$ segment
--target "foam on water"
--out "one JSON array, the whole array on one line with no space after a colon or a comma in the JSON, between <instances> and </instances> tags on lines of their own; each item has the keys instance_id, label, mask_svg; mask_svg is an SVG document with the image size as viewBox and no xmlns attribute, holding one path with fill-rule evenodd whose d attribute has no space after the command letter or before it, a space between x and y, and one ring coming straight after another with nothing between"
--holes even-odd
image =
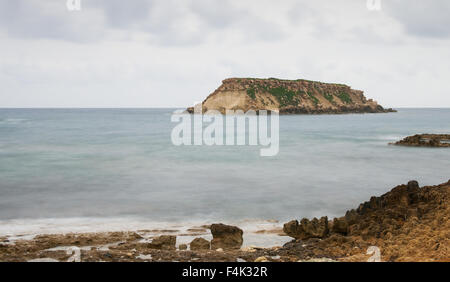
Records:
<instances>
[{"instance_id":1,"label":"foam on water","mask_svg":"<svg viewBox=\"0 0 450 282\"><path fill-rule=\"evenodd\" d=\"M214 222L186 222L182 223L164 222L151 222L144 219L132 218L49 218L45 219L28 219L4 220L0 221L0 235L8 237L9 243L13 243L18 240L32 240L36 235L43 234L91 233L102 232L129 231L137 232L144 237L144 242L150 242L153 237L163 234L173 235L177 235L177 245L190 243L195 238L202 237L211 241L212 237L209 230L205 229L205 232L195 231L189 231L190 228L202 229L202 226L211 224ZM282 224L272 220L239 220L232 222L226 222L227 224L236 225L244 230L244 246L252 246L269 247L282 245L291 239L285 236L280 236L275 232L271 232L281 228ZM267 231L267 233L257 232L262 230Z\"/></svg>"}]
</instances>

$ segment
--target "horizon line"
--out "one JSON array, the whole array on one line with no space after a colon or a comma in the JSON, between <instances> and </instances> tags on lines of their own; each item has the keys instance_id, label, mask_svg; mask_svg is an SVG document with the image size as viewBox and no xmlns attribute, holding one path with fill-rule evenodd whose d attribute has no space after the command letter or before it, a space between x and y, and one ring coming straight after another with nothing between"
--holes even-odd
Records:
<instances>
[{"instance_id":1,"label":"horizon line","mask_svg":"<svg viewBox=\"0 0 450 282\"><path fill-rule=\"evenodd\" d=\"M0 107L0 109L172 109L187 108L187 106L179 107L174 106L154 107L73 107L58 106L54 107ZM384 108L403 109L450 109L450 106L445 107L439 106L441 107L429 106L420 107L416 106L401 106L397 107L394 106L390 107L386 107Z\"/></svg>"}]
</instances>

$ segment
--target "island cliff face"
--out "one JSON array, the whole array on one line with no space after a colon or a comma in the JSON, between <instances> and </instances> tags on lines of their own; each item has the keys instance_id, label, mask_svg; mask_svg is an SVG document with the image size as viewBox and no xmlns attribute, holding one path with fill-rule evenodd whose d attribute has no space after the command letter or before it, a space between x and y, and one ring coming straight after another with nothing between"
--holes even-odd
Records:
<instances>
[{"instance_id":1,"label":"island cliff face","mask_svg":"<svg viewBox=\"0 0 450 282\"><path fill-rule=\"evenodd\" d=\"M266 79L248 78L231 78L223 80L222 85L206 98L202 104L204 113L209 110L217 110L224 114L228 110L242 110L245 112L249 110L268 110L277 111L282 114L328 114L351 113L377 113L392 112L395 110L389 109L385 109L375 101L368 99L363 95L363 91L351 89L349 86L341 84L326 83L304 80L284 80L273 78ZM191 107L186 110L191 113L195 110Z\"/></svg>"}]
</instances>

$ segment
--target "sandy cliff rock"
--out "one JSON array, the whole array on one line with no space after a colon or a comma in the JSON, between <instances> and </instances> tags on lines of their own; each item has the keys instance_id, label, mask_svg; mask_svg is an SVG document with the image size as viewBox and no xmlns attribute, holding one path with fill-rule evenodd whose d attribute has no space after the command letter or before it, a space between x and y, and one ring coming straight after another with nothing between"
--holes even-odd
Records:
<instances>
[{"instance_id":1,"label":"sandy cliff rock","mask_svg":"<svg viewBox=\"0 0 450 282\"><path fill-rule=\"evenodd\" d=\"M242 110L245 112L249 110L276 110L283 114L309 114L332 113L373 113L390 112L395 110L389 109L385 109L372 99L368 99L363 95L363 91L351 89L349 86L341 84L324 83L305 80L284 80L272 78L267 79L245 78L230 78L224 80L221 86L210 95L203 102L203 111L213 110L217 110L224 114L226 110ZM188 108L188 112L193 112L194 108Z\"/></svg>"}]
</instances>

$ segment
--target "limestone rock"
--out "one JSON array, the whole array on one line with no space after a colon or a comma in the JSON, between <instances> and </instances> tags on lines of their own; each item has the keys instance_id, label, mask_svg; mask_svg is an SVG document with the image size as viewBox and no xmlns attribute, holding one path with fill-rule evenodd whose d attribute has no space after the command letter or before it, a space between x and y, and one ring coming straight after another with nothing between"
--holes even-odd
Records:
<instances>
[{"instance_id":1,"label":"limestone rock","mask_svg":"<svg viewBox=\"0 0 450 282\"><path fill-rule=\"evenodd\" d=\"M193 250L209 250L210 248L210 242L207 240L203 238L195 238L190 244L190 249Z\"/></svg>"},{"instance_id":2,"label":"limestone rock","mask_svg":"<svg viewBox=\"0 0 450 282\"><path fill-rule=\"evenodd\" d=\"M421 194L421 189L417 181L411 180L405 185L400 185L394 188L389 192L379 197L371 197L370 201L360 204L356 210L348 211L345 217L349 225L348 232L349 235L360 235L364 238L372 237L379 238L390 234L402 226L406 219L419 219L425 211L417 204L424 199L420 199Z\"/></svg>"},{"instance_id":3,"label":"limestone rock","mask_svg":"<svg viewBox=\"0 0 450 282\"><path fill-rule=\"evenodd\" d=\"M269 260L264 256L262 256L257 258L253 261L256 262L269 262Z\"/></svg>"},{"instance_id":4,"label":"limestone rock","mask_svg":"<svg viewBox=\"0 0 450 282\"><path fill-rule=\"evenodd\" d=\"M344 216L343 218L334 218L332 228L332 232L341 234L346 235L347 235L349 226Z\"/></svg>"},{"instance_id":5,"label":"limestone rock","mask_svg":"<svg viewBox=\"0 0 450 282\"><path fill-rule=\"evenodd\" d=\"M152 249L169 250L174 250L176 249L175 244L176 246L176 236L168 235L162 235L158 237L156 237L154 238L151 243L148 244L148 247Z\"/></svg>"},{"instance_id":6,"label":"limestone rock","mask_svg":"<svg viewBox=\"0 0 450 282\"><path fill-rule=\"evenodd\" d=\"M315 218L310 220L303 218L300 223L296 220L291 221L285 224L284 225L283 230L287 235L296 239L302 240L312 238L323 238L329 234L328 220L326 216L319 219Z\"/></svg>"},{"instance_id":7,"label":"limestone rock","mask_svg":"<svg viewBox=\"0 0 450 282\"><path fill-rule=\"evenodd\" d=\"M214 249L223 248L224 250L235 249L240 249L243 243L243 231L239 228L235 226L226 225L222 224L212 224L210 228L213 238L211 242L211 248Z\"/></svg>"}]
</instances>

